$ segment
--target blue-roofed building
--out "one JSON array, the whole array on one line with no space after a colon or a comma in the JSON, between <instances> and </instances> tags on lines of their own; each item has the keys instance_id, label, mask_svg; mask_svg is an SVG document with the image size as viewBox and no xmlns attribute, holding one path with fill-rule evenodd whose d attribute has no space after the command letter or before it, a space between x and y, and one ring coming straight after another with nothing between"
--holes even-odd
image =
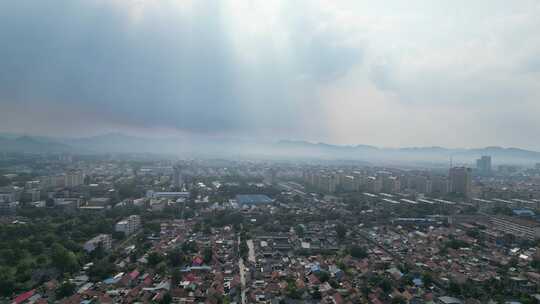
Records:
<instances>
[{"instance_id":1,"label":"blue-roofed building","mask_svg":"<svg viewBox=\"0 0 540 304\"><path fill-rule=\"evenodd\" d=\"M235 197L236 201L240 206L245 205L254 205L269 204L273 202L271 198L266 195L258 194L240 194Z\"/></svg>"},{"instance_id":2,"label":"blue-roofed building","mask_svg":"<svg viewBox=\"0 0 540 304\"><path fill-rule=\"evenodd\" d=\"M517 209L512 209L512 213L517 216L524 217L533 217L535 216L535 212L533 210L525 208L515 208Z\"/></svg>"},{"instance_id":3,"label":"blue-roofed building","mask_svg":"<svg viewBox=\"0 0 540 304\"><path fill-rule=\"evenodd\" d=\"M314 264L310 267L310 271L314 273L320 272L321 271L320 266L319 264Z\"/></svg>"}]
</instances>

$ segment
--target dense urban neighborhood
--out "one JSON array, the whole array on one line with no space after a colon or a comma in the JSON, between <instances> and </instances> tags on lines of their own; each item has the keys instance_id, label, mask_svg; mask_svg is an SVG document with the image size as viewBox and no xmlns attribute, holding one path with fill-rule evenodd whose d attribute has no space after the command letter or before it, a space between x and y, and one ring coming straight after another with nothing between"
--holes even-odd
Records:
<instances>
[{"instance_id":1,"label":"dense urban neighborhood","mask_svg":"<svg viewBox=\"0 0 540 304\"><path fill-rule=\"evenodd\" d=\"M386 166L344 161L183 160L147 155L87 155L2 153L0 160L0 302L19 304L44 303L356 303L540 303L540 164L493 166L489 156L481 157L476 163L433 167Z\"/></svg>"},{"instance_id":2,"label":"dense urban neighborhood","mask_svg":"<svg viewBox=\"0 0 540 304\"><path fill-rule=\"evenodd\" d=\"M540 0L449 0L0 0L0 304L540 304Z\"/></svg>"}]
</instances>

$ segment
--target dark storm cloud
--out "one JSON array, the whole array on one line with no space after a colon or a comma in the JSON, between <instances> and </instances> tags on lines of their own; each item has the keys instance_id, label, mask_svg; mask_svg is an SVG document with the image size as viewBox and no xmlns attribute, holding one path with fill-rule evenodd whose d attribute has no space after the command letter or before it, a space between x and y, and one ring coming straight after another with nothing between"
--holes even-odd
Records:
<instances>
[{"instance_id":1,"label":"dark storm cloud","mask_svg":"<svg viewBox=\"0 0 540 304\"><path fill-rule=\"evenodd\" d=\"M301 19L295 20L302 33L291 33L296 37L305 37L294 46L299 64L288 66L278 59L281 54L265 57L264 50L258 50L255 56L264 57L256 68L256 73L245 73L230 41L226 13L219 1L208 0L194 1L186 14L180 13L174 1L162 1L155 8L144 1L74 1L70 0L40 1L19 0L0 2L0 38L3 46L0 50L0 103L48 104L52 109L64 106L90 108L117 123L131 124L144 127L162 126L197 132L234 131L244 128L295 127L298 122L297 112L303 105L296 104L304 97L291 91L302 85L294 83L301 74L315 80L325 80L342 75L349 65L350 51L330 44L332 40L329 33L311 34L303 28L310 28ZM267 119L274 114L276 119Z\"/></svg>"},{"instance_id":2,"label":"dark storm cloud","mask_svg":"<svg viewBox=\"0 0 540 304\"><path fill-rule=\"evenodd\" d=\"M107 113L116 115L118 120L134 122L144 125L165 125L201 131L216 128L234 128L239 126L234 113L239 110L232 92L231 77L234 73L233 61L227 43L222 38L219 7L213 1L199 2L204 9L197 10L192 19L198 21L194 24L161 10L154 18L144 18L140 24L132 24L127 14L105 3L98 4L93 1L7 1L0 4L2 24L0 38L6 46L0 50L3 69L0 86L2 99L28 103L41 102L50 102L52 106L61 106L65 103L91 105Z\"/></svg>"}]
</instances>

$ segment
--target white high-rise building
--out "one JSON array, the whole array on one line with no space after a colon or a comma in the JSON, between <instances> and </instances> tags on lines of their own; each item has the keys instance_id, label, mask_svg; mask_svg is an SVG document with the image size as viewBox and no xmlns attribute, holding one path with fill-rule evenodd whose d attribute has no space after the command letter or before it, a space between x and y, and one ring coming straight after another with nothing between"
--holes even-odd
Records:
<instances>
[{"instance_id":1,"label":"white high-rise building","mask_svg":"<svg viewBox=\"0 0 540 304\"><path fill-rule=\"evenodd\" d=\"M128 217L115 224L115 231L118 232L122 232L126 235L130 235L135 232L140 228L141 223L140 216L138 215L132 215Z\"/></svg>"}]
</instances>

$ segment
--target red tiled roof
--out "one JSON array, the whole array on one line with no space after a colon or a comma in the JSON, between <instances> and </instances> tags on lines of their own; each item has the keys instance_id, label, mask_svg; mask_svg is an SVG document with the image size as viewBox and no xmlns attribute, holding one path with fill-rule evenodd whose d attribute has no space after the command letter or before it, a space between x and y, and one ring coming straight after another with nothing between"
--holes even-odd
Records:
<instances>
[{"instance_id":1,"label":"red tiled roof","mask_svg":"<svg viewBox=\"0 0 540 304\"><path fill-rule=\"evenodd\" d=\"M340 304L343 303L343 299L339 293L335 293L333 297L336 304Z\"/></svg>"},{"instance_id":2,"label":"red tiled roof","mask_svg":"<svg viewBox=\"0 0 540 304\"><path fill-rule=\"evenodd\" d=\"M188 274L184 277L185 282L186 281L193 282L197 280L197 278L194 274L190 273Z\"/></svg>"},{"instance_id":3,"label":"red tiled roof","mask_svg":"<svg viewBox=\"0 0 540 304\"><path fill-rule=\"evenodd\" d=\"M308 276L308 280L310 284L315 284L313 285L320 284L320 282L318 278L313 274L312 274Z\"/></svg>"},{"instance_id":4,"label":"red tiled roof","mask_svg":"<svg viewBox=\"0 0 540 304\"><path fill-rule=\"evenodd\" d=\"M383 304L378 298L375 298L371 299L371 302L374 304Z\"/></svg>"},{"instance_id":5,"label":"red tiled roof","mask_svg":"<svg viewBox=\"0 0 540 304\"><path fill-rule=\"evenodd\" d=\"M27 300L34 295L35 291L34 289L32 290L31 290L21 294L14 298L15 299L11 303L18 304L22 303Z\"/></svg>"},{"instance_id":6,"label":"red tiled roof","mask_svg":"<svg viewBox=\"0 0 540 304\"><path fill-rule=\"evenodd\" d=\"M202 265L203 263L203 259L200 257L198 256L193 259L193 264L196 265Z\"/></svg>"},{"instance_id":7,"label":"red tiled roof","mask_svg":"<svg viewBox=\"0 0 540 304\"><path fill-rule=\"evenodd\" d=\"M132 271L129 275L130 279L132 279L132 280L138 277L140 273L138 270L136 270Z\"/></svg>"}]
</instances>

